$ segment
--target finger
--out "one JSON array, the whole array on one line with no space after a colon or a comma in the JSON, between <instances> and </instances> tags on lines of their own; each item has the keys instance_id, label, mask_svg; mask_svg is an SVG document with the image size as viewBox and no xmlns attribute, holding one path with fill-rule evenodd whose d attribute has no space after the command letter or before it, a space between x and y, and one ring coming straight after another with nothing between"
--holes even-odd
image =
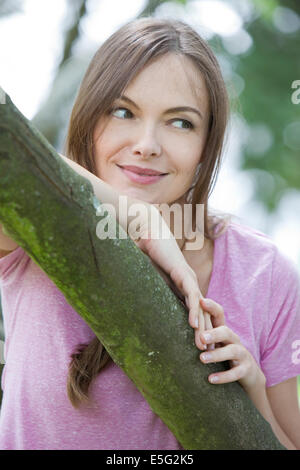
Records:
<instances>
[{"instance_id":1,"label":"finger","mask_svg":"<svg viewBox=\"0 0 300 470\"><path fill-rule=\"evenodd\" d=\"M199 332L202 333L205 331L205 322L204 313L200 306L200 304L198 304L198 309L199 325Z\"/></svg>"},{"instance_id":2,"label":"finger","mask_svg":"<svg viewBox=\"0 0 300 470\"><path fill-rule=\"evenodd\" d=\"M201 309L200 310L200 312L198 308L199 313L198 315L199 327L195 329L195 343L198 348L202 350L206 350L208 348L207 347L201 340L201 335L205 330L205 322L204 315ZM200 308L200 304L199 303L199 308Z\"/></svg>"},{"instance_id":3,"label":"finger","mask_svg":"<svg viewBox=\"0 0 300 470\"><path fill-rule=\"evenodd\" d=\"M219 343L228 344L233 343L240 344L240 340L238 336L229 328L225 325L223 325L218 327L211 330L206 331L203 333L201 333L201 341L205 344Z\"/></svg>"},{"instance_id":4,"label":"finger","mask_svg":"<svg viewBox=\"0 0 300 470\"><path fill-rule=\"evenodd\" d=\"M233 382L237 381L243 378L245 374L244 368L242 364L238 366L230 369L230 370L223 372L211 374L208 378L209 382L213 384L221 384Z\"/></svg>"},{"instance_id":5,"label":"finger","mask_svg":"<svg viewBox=\"0 0 300 470\"><path fill-rule=\"evenodd\" d=\"M190 293L188 295L187 302L189 309L189 321L190 325L194 328L200 328L202 332L205 328L205 323L203 314L204 314L203 310L200 304L200 299L202 295L199 289L195 286L194 290Z\"/></svg>"},{"instance_id":6,"label":"finger","mask_svg":"<svg viewBox=\"0 0 300 470\"><path fill-rule=\"evenodd\" d=\"M211 316L206 312L204 312L205 328L205 330L209 330L214 328L213 327L211 320ZM207 347L208 350L213 350L215 349L215 345L213 344L209 344Z\"/></svg>"},{"instance_id":7,"label":"finger","mask_svg":"<svg viewBox=\"0 0 300 470\"><path fill-rule=\"evenodd\" d=\"M213 327L211 320L211 317L209 313L205 312L204 312L205 328L205 330L209 330L214 328Z\"/></svg>"},{"instance_id":8,"label":"finger","mask_svg":"<svg viewBox=\"0 0 300 470\"><path fill-rule=\"evenodd\" d=\"M213 318L213 324L215 328L220 326L225 325L225 317L223 307L219 304L211 299L201 299L200 302L203 309L210 314Z\"/></svg>"},{"instance_id":9,"label":"finger","mask_svg":"<svg viewBox=\"0 0 300 470\"><path fill-rule=\"evenodd\" d=\"M244 350L241 345L235 344L230 344L223 347L207 352L200 354L200 358L203 363L211 363L222 362L228 360L234 361L237 366L245 358Z\"/></svg>"},{"instance_id":10,"label":"finger","mask_svg":"<svg viewBox=\"0 0 300 470\"><path fill-rule=\"evenodd\" d=\"M194 292L187 296L188 297L186 302L188 306L189 310L189 323L193 328L197 328L201 327L201 314L203 317L203 312L199 302L199 291ZM203 325L204 325L204 318L203 320ZM202 329L202 331L204 331L204 327Z\"/></svg>"}]
</instances>

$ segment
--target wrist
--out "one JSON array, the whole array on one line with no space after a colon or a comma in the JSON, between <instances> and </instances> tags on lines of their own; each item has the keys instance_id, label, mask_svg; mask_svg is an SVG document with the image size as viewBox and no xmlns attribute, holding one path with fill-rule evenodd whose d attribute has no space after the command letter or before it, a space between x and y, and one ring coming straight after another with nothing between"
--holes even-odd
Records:
<instances>
[{"instance_id":1,"label":"wrist","mask_svg":"<svg viewBox=\"0 0 300 470\"><path fill-rule=\"evenodd\" d=\"M158 208L154 205L145 202L145 210L141 211L140 224L140 228L139 228L141 236L146 239L169 239L174 238L169 226L162 216Z\"/></svg>"},{"instance_id":2,"label":"wrist","mask_svg":"<svg viewBox=\"0 0 300 470\"><path fill-rule=\"evenodd\" d=\"M265 376L259 366L256 363L256 366L252 374L247 376L242 384L241 384L246 392L250 395L255 394L261 390L265 390L266 386L266 380Z\"/></svg>"}]
</instances>

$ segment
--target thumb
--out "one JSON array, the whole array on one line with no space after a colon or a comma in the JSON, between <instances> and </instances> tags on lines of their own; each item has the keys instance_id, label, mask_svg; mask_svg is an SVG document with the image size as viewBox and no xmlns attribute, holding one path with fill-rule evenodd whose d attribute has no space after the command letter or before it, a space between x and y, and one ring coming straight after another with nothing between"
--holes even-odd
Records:
<instances>
[{"instance_id":1,"label":"thumb","mask_svg":"<svg viewBox=\"0 0 300 470\"><path fill-rule=\"evenodd\" d=\"M223 307L219 304L211 299L205 299L200 299L200 303L203 310L211 315L212 319L212 323L214 327L215 328L220 326L225 325L225 317Z\"/></svg>"}]
</instances>

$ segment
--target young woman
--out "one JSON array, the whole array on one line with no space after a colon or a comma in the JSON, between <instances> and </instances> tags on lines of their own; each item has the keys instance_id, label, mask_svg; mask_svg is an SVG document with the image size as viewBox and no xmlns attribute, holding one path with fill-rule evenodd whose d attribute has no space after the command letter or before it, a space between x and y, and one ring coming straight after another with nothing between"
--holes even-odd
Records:
<instances>
[{"instance_id":1,"label":"young woman","mask_svg":"<svg viewBox=\"0 0 300 470\"><path fill-rule=\"evenodd\" d=\"M300 294L299 277L295 267L264 234L224 218L218 218L209 211L208 200L219 169L228 115L228 102L225 86L216 58L208 46L191 27L179 21L145 18L128 23L115 32L96 52L83 79L72 112L63 159L76 171L90 180L99 201L112 204L117 211L119 195L127 195L129 206L136 203L143 204L147 213L141 226L148 236L134 241L172 280L185 299L189 309L189 323L195 330L195 339L202 363L230 361L230 370L207 377L214 386L238 380L263 416L269 421L278 439L289 449L300 448L300 419L296 382L300 369L297 349L300 338ZM88 326L66 302L63 295L42 271L14 241L0 231L0 276L6 337L5 352L6 362L2 383L4 391L0 425L0 448L5 449L181 449L180 445L129 379L113 361ZM177 221L170 225L170 236L168 240L156 239L158 226L153 223L147 225L148 217L163 204L191 204L194 210L192 224L195 229L196 204L204 204L204 243L199 249L187 249L185 236L174 236ZM120 224L128 214L116 214Z\"/></svg>"}]
</instances>

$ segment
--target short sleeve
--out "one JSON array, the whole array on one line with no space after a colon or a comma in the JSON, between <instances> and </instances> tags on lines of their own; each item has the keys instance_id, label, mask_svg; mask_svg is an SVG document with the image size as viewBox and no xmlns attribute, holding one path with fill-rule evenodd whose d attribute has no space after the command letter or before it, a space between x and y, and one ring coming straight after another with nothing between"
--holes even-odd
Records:
<instances>
[{"instance_id":1,"label":"short sleeve","mask_svg":"<svg viewBox=\"0 0 300 470\"><path fill-rule=\"evenodd\" d=\"M0 286L8 283L13 282L16 272L21 265L27 262L28 256L20 246L5 256L0 259Z\"/></svg>"},{"instance_id":2,"label":"short sleeve","mask_svg":"<svg viewBox=\"0 0 300 470\"><path fill-rule=\"evenodd\" d=\"M295 376L300 375L300 277L296 265L276 248L272 269L272 277L270 293L270 297L265 347L261 356L261 367L266 377L266 386L269 387L275 385Z\"/></svg>"}]
</instances>

